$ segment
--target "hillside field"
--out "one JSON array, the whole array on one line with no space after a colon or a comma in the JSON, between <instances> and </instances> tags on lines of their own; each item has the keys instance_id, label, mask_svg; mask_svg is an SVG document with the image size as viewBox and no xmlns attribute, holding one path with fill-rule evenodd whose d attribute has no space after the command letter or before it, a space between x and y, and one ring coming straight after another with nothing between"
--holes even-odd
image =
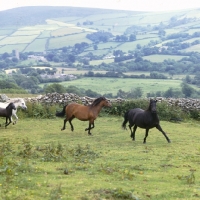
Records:
<instances>
[{"instance_id":1,"label":"hillside field","mask_svg":"<svg viewBox=\"0 0 200 200\"><path fill-rule=\"evenodd\" d=\"M98 10L86 8L79 10L81 8L74 8L75 10L65 14L65 15L62 14L63 10L60 10L62 17L53 17L52 12L49 8L44 8L38 7L29 12L28 8L24 8L24 14L29 14L36 9L41 10L33 20L38 22L32 25L25 25L27 22L23 25L17 26L17 23L9 26L4 25L0 32L0 55L6 52L11 53L16 49L20 52L44 52L49 50L72 46L78 43L86 42L90 45L79 55L83 56L91 52L95 55L100 56L104 56L114 52L114 50L120 50L126 53L137 50L137 45L144 47L153 46L157 46L161 47L165 45L166 42L172 42L176 40L174 39L162 41L162 40L157 30L149 30L142 31L142 28L161 25L161 23L168 24L173 17L180 21L183 18L190 19L194 19L193 21L182 24L178 26L165 28L166 37L172 34L184 33L188 33L191 35L196 32L200 32L198 10L195 9L191 10L167 12L157 12L149 13L143 12L117 11L108 12L107 10ZM86 37L89 34L99 31L110 32L113 36L120 35L126 35L129 28L134 26L136 27L140 26L140 29L136 29L136 41L110 41L98 43L98 49L94 51L93 47L94 43ZM199 52L198 47L200 45L194 45L183 50L184 52L195 51ZM163 56L157 55L157 59L148 57L154 62L160 62L163 60ZM191 42L199 39L199 37L195 37L191 40L187 40L183 42ZM14 10L13 12L16 16L14 20L9 21L9 25L13 21L18 20L18 17ZM172 59L170 55L164 59ZM179 58L174 56L175 60L179 60ZM45 16L43 9L46 9ZM71 8L65 8L65 11L69 9ZM82 15L78 14L82 11ZM93 22L89 23L83 24L86 22Z\"/></svg>"},{"instance_id":2,"label":"hillside field","mask_svg":"<svg viewBox=\"0 0 200 200\"><path fill-rule=\"evenodd\" d=\"M199 131L199 123L192 121L187 121L180 123L172 123L161 120L161 125L173 143L169 144L161 133L155 129L151 129L145 145L142 143L145 133L143 129L138 129L136 133L136 141L131 141L129 130L122 130L121 125L123 117L105 116L101 115L96 120L95 127L92 132L93 136L88 136L84 129L88 126L88 122L82 122L75 119L73 123L75 129L72 133L68 123L65 131L60 130L63 124L63 118L47 119L39 119L21 118L16 125L9 125L7 129L0 127L1 131L0 147L1 151L0 186L0 199L23 199L31 200L40 199L47 200L51 199L76 200L123 199L132 200L142 199L171 200L177 199L186 200L195 200L200 198L200 176L199 167L200 155L199 142L200 138ZM1 123L5 120L1 118Z\"/></svg>"},{"instance_id":3,"label":"hillside field","mask_svg":"<svg viewBox=\"0 0 200 200\"><path fill-rule=\"evenodd\" d=\"M115 96L120 89L126 92L128 92L138 87L142 89L144 97L146 94L150 92L150 93L160 91L165 91L169 89L171 87L175 89L181 89L181 86L182 80L178 80L170 79L171 80L165 79L145 79L117 78L99 78L96 77L92 78L83 78L71 81L63 82L59 83L67 87L71 85L76 87L86 89L84 90L90 89L97 92L101 94L111 93ZM39 85L43 87L44 84Z\"/></svg>"}]
</instances>

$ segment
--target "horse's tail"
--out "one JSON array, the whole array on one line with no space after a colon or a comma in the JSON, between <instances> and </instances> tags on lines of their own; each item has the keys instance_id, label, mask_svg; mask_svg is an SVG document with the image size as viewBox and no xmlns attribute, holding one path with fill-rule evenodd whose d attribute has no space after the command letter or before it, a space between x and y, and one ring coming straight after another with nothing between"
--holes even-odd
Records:
<instances>
[{"instance_id":1,"label":"horse's tail","mask_svg":"<svg viewBox=\"0 0 200 200\"><path fill-rule=\"evenodd\" d=\"M126 129L126 124L128 121L128 115L129 111L127 111L124 115L124 120L122 124L122 128L125 129Z\"/></svg>"},{"instance_id":2,"label":"horse's tail","mask_svg":"<svg viewBox=\"0 0 200 200\"><path fill-rule=\"evenodd\" d=\"M65 110L67 105L66 105L62 108L64 109L60 112L56 112L56 116L59 117L63 117L65 114Z\"/></svg>"}]
</instances>

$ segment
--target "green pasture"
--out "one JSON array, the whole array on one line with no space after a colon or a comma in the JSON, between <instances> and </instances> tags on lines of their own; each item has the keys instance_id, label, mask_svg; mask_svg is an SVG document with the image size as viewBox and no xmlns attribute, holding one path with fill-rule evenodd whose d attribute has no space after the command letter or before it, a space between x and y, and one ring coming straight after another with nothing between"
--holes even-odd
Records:
<instances>
[{"instance_id":1,"label":"green pasture","mask_svg":"<svg viewBox=\"0 0 200 200\"><path fill-rule=\"evenodd\" d=\"M114 61L114 59L106 59L102 60L96 60L90 61L90 65L95 65L93 66L98 65L99 65L103 63L110 64L108 63L113 63ZM96 72L96 71L95 70L95 72Z\"/></svg>"},{"instance_id":2,"label":"green pasture","mask_svg":"<svg viewBox=\"0 0 200 200\"><path fill-rule=\"evenodd\" d=\"M49 38L51 35L51 30L46 30L42 31L42 33L38 36L38 40L40 38Z\"/></svg>"},{"instance_id":3,"label":"green pasture","mask_svg":"<svg viewBox=\"0 0 200 200\"><path fill-rule=\"evenodd\" d=\"M148 33L146 34L140 34L142 35L138 34L136 36L137 40L146 39L147 38L151 38L151 40L160 40L158 37L158 33Z\"/></svg>"},{"instance_id":4,"label":"green pasture","mask_svg":"<svg viewBox=\"0 0 200 200\"><path fill-rule=\"evenodd\" d=\"M188 57L186 56L182 56L168 55L152 55L148 56L143 56L143 59L150 60L148 61L155 62L164 62L162 61L170 59L173 60L178 61L185 57Z\"/></svg>"},{"instance_id":5,"label":"green pasture","mask_svg":"<svg viewBox=\"0 0 200 200\"><path fill-rule=\"evenodd\" d=\"M122 43L120 42L107 42L105 43L101 43L97 44L99 50L100 49L113 49L120 45ZM91 47L86 50L94 50L93 47Z\"/></svg>"},{"instance_id":6,"label":"green pasture","mask_svg":"<svg viewBox=\"0 0 200 200\"><path fill-rule=\"evenodd\" d=\"M12 44L10 45L5 45L1 47L0 48L0 54L2 54L6 52L8 53L12 53L12 51L17 49L19 52L23 52L26 47L28 44Z\"/></svg>"},{"instance_id":7,"label":"green pasture","mask_svg":"<svg viewBox=\"0 0 200 200\"><path fill-rule=\"evenodd\" d=\"M88 44L92 43L92 41L86 38L87 32L83 32L85 33L81 33L67 36L62 37L52 38L49 40L49 47L47 48L52 49L63 47L66 46L72 46L76 44L76 43L87 42Z\"/></svg>"},{"instance_id":8,"label":"green pasture","mask_svg":"<svg viewBox=\"0 0 200 200\"><path fill-rule=\"evenodd\" d=\"M191 43L197 40L198 41L200 41L200 38L191 38L191 39L181 42L182 43Z\"/></svg>"},{"instance_id":9,"label":"green pasture","mask_svg":"<svg viewBox=\"0 0 200 200\"><path fill-rule=\"evenodd\" d=\"M0 45L16 44L19 44L30 43L38 36L36 35L29 35L27 36L11 36L7 37L2 40L0 40Z\"/></svg>"},{"instance_id":10,"label":"green pasture","mask_svg":"<svg viewBox=\"0 0 200 200\"><path fill-rule=\"evenodd\" d=\"M20 30L16 31L11 35L14 36L19 36L34 35L39 35L41 32L41 30L37 29L39 30L35 29L37 30Z\"/></svg>"},{"instance_id":11,"label":"green pasture","mask_svg":"<svg viewBox=\"0 0 200 200\"><path fill-rule=\"evenodd\" d=\"M24 52L28 52L33 51L38 52L42 52L46 49L45 48L47 41L48 38L43 38L39 39L36 39L25 48L27 49L24 49Z\"/></svg>"},{"instance_id":12,"label":"green pasture","mask_svg":"<svg viewBox=\"0 0 200 200\"><path fill-rule=\"evenodd\" d=\"M190 29L186 31L185 32L191 35L195 33L196 32L200 32L200 28L192 28L194 29ZM197 39L198 39L198 38L197 37Z\"/></svg>"},{"instance_id":13,"label":"green pasture","mask_svg":"<svg viewBox=\"0 0 200 200\"><path fill-rule=\"evenodd\" d=\"M79 29L72 27L62 27L62 28L55 30L51 32L51 36L56 36L54 37L61 36L71 34L84 32L80 29Z\"/></svg>"},{"instance_id":14,"label":"green pasture","mask_svg":"<svg viewBox=\"0 0 200 200\"><path fill-rule=\"evenodd\" d=\"M110 50L108 49L96 49L98 50L85 51L79 54L79 56L84 56L91 52L94 56L95 55L99 56L104 55L104 56L108 54L109 52L110 54Z\"/></svg>"},{"instance_id":15,"label":"green pasture","mask_svg":"<svg viewBox=\"0 0 200 200\"><path fill-rule=\"evenodd\" d=\"M170 29L165 29L166 35L169 35L181 32L182 30L183 32L183 29L169 28ZM164 42L166 42L165 40Z\"/></svg>"},{"instance_id":16,"label":"green pasture","mask_svg":"<svg viewBox=\"0 0 200 200\"><path fill-rule=\"evenodd\" d=\"M97 92L101 94L112 93L113 95L117 95L118 90L124 90L122 91L128 92L138 87L142 89L144 97L146 94L150 92L151 93L159 91L165 91L169 89L170 87L178 89L181 89L181 85L182 81L181 80L177 80L149 79L141 79L121 78L98 78L94 77L96 78L83 78L71 81L63 82L59 83L67 87L71 85L76 87L86 89L84 90L90 89ZM40 85L43 86L43 84Z\"/></svg>"},{"instance_id":17,"label":"green pasture","mask_svg":"<svg viewBox=\"0 0 200 200\"><path fill-rule=\"evenodd\" d=\"M3 36L9 35L13 33L14 30L16 30L14 27L13 28L1 29L0 30L0 35Z\"/></svg>"},{"instance_id":18,"label":"green pasture","mask_svg":"<svg viewBox=\"0 0 200 200\"><path fill-rule=\"evenodd\" d=\"M200 44L196 45L190 47L183 50L182 51L188 52L197 51L195 52L200 52Z\"/></svg>"},{"instance_id":19,"label":"green pasture","mask_svg":"<svg viewBox=\"0 0 200 200\"><path fill-rule=\"evenodd\" d=\"M46 24L40 25L41 24L33 26L28 26L18 29L21 30L26 31L24 30L28 31L32 31L31 30L33 31L38 30L44 31L42 30L55 30L59 28L60 28L60 26L56 24Z\"/></svg>"},{"instance_id":20,"label":"green pasture","mask_svg":"<svg viewBox=\"0 0 200 200\"><path fill-rule=\"evenodd\" d=\"M200 138L199 131L199 123L192 121L187 121L179 123L172 123L165 121L161 121L161 125L172 142L168 143L162 134L155 128L150 130L146 145L142 143L146 130L138 128L136 135L136 141L132 141L130 137L130 131L121 129L121 125L123 121L123 117L107 116L100 115L95 122L95 127L92 131L93 136L88 136L84 130L88 126L88 122L82 122L76 119L73 120L74 132L71 132L68 122L65 131L60 130L63 124L63 118L47 119L42 119L20 118L16 125L10 125L6 128L0 127L1 131L0 148L0 199L14 199L33 200L37 199L50 200L60 199L67 200L98 200L102 199L117 200L127 199L128 200L147 200L145 199L168 200L180 199L183 200L192 200L199 199L200 195L200 176L199 165L200 155L199 142ZM1 119L2 124L6 119Z\"/></svg>"}]
</instances>

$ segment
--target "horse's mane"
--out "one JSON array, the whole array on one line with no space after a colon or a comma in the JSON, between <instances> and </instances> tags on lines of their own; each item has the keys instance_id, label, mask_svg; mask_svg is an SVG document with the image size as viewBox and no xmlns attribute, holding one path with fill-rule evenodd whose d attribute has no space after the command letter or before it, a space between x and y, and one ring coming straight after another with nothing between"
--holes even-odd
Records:
<instances>
[{"instance_id":1,"label":"horse's mane","mask_svg":"<svg viewBox=\"0 0 200 200\"><path fill-rule=\"evenodd\" d=\"M104 97L100 97L96 99L95 99L91 105L92 106L97 106L101 101L107 99Z\"/></svg>"},{"instance_id":2,"label":"horse's mane","mask_svg":"<svg viewBox=\"0 0 200 200\"><path fill-rule=\"evenodd\" d=\"M10 102L16 103L24 101L23 98L11 98L7 101Z\"/></svg>"}]
</instances>

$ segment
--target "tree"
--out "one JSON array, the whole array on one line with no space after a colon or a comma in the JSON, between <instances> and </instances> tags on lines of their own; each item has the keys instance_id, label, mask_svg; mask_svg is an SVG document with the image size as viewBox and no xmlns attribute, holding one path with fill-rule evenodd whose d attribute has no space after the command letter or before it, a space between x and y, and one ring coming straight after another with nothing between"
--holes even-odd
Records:
<instances>
[{"instance_id":1,"label":"tree","mask_svg":"<svg viewBox=\"0 0 200 200\"><path fill-rule=\"evenodd\" d=\"M136 35L132 34L129 36L129 41L135 41L136 39Z\"/></svg>"},{"instance_id":2,"label":"tree","mask_svg":"<svg viewBox=\"0 0 200 200\"><path fill-rule=\"evenodd\" d=\"M98 48L97 44L94 44L93 49L95 50L99 49Z\"/></svg>"},{"instance_id":3,"label":"tree","mask_svg":"<svg viewBox=\"0 0 200 200\"><path fill-rule=\"evenodd\" d=\"M45 87L44 88L45 93L51 93L55 92L60 93L65 93L66 92L66 88L60 84L56 83L52 84L51 84Z\"/></svg>"},{"instance_id":4,"label":"tree","mask_svg":"<svg viewBox=\"0 0 200 200\"><path fill-rule=\"evenodd\" d=\"M181 87L182 85L182 91L186 98L187 97L192 97L190 96L194 93L194 89L186 83L182 83Z\"/></svg>"}]
</instances>

